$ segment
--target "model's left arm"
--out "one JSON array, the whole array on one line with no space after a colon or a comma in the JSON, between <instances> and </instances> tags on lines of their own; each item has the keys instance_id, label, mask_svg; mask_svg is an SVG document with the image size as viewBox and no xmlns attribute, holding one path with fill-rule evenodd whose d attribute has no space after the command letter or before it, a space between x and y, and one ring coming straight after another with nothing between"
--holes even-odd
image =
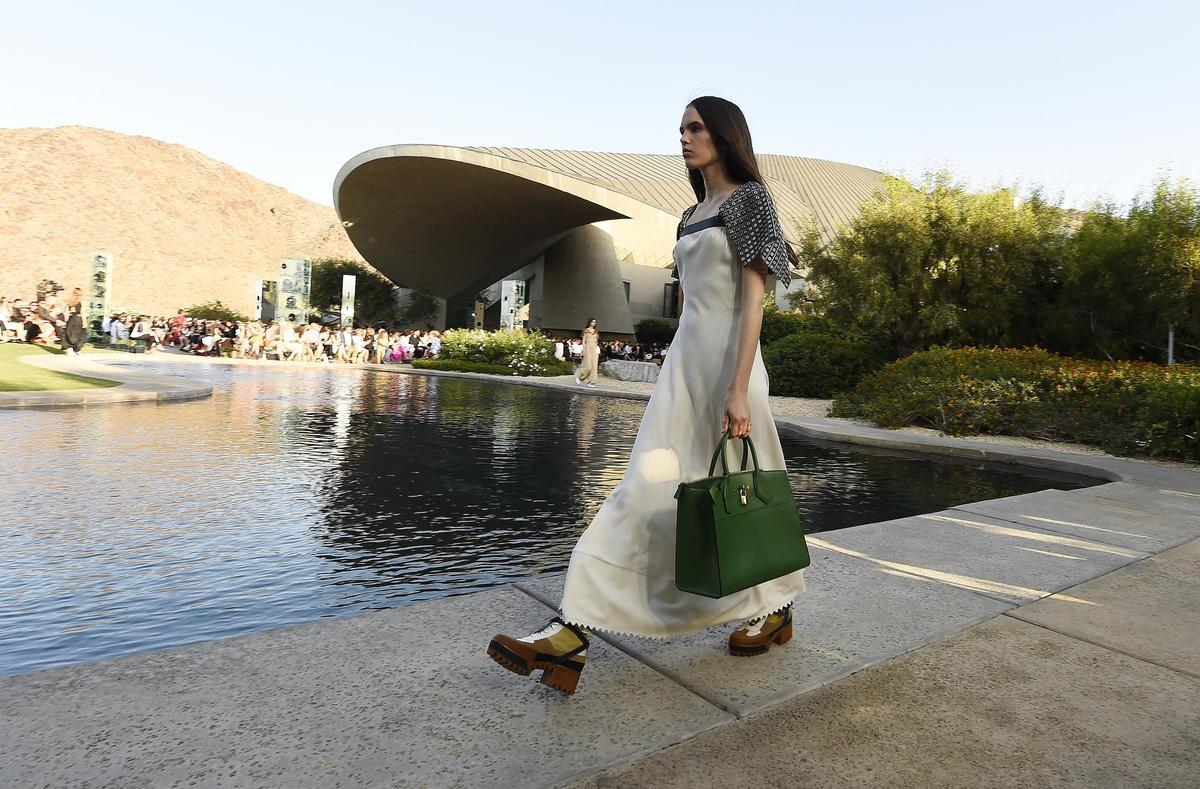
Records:
<instances>
[{"instance_id":1,"label":"model's left arm","mask_svg":"<svg viewBox=\"0 0 1200 789\"><path fill-rule=\"evenodd\" d=\"M790 263L794 258L783 237L773 203L767 190L760 184L752 182L740 188L736 195L731 196L724 219L731 248L737 260L742 265L740 315L734 371L727 392L722 431L730 430L734 437L749 435L751 428L748 400L748 386L758 346L762 320L762 303L768 279L772 276L778 277L786 286L790 281Z\"/></svg>"}]
</instances>

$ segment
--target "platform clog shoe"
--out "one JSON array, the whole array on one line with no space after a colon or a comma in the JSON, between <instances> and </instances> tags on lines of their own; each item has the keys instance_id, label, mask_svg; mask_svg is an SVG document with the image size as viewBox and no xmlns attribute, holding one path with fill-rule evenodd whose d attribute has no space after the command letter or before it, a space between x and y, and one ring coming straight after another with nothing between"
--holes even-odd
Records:
<instances>
[{"instance_id":1,"label":"platform clog shoe","mask_svg":"<svg viewBox=\"0 0 1200 789\"><path fill-rule=\"evenodd\" d=\"M586 651L589 645L589 632L555 617L542 630L525 637L517 638L502 634L496 635L490 643L487 652L494 661L513 672L526 677L536 670L543 670L540 682L567 695L574 693L586 661Z\"/></svg>"},{"instance_id":2,"label":"platform clog shoe","mask_svg":"<svg viewBox=\"0 0 1200 789\"><path fill-rule=\"evenodd\" d=\"M792 608L790 604L780 611L748 621L729 636L729 653L735 656L754 656L765 654L773 643L781 645L787 643L792 637Z\"/></svg>"}]
</instances>

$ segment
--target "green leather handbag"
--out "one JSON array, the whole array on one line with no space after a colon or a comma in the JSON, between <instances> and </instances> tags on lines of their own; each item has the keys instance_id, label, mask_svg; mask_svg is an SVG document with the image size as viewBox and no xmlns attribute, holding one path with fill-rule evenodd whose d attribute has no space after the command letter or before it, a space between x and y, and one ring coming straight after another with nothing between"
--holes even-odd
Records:
<instances>
[{"instance_id":1,"label":"green leather handbag","mask_svg":"<svg viewBox=\"0 0 1200 789\"><path fill-rule=\"evenodd\" d=\"M749 437L743 438L743 458L741 471L730 473L725 452L730 434L723 434L714 453L706 479L680 483L677 489L676 564L676 587L682 591L714 598L720 598L807 567L810 559L803 528L786 471L760 469L756 452ZM713 475L719 457L723 474ZM753 457L754 469L746 470L748 457Z\"/></svg>"}]
</instances>

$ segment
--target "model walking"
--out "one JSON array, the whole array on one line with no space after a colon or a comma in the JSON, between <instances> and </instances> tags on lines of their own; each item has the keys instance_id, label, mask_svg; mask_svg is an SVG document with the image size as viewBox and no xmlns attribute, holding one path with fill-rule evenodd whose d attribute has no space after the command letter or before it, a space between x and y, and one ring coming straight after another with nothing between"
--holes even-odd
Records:
<instances>
[{"instance_id":1,"label":"model walking","mask_svg":"<svg viewBox=\"0 0 1200 789\"><path fill-rule=\"evenodd\" d=\"M497 634L488 648L491 658L522 676L543 669L542 683L572 694L583 671L591 629L655 638L680 635L728 622L746 620L728 639L731 655L758 655L791 638L791 601L805 589L801 570L718 599L681 592L675 586L675 492L680 482L706 478L713 449L723 431L740 438L753 432L761 468L784 469L784 456L768 404L768 379L759 348L763 296L770 277L789 283L792 254L783 238L773 204L757 165L746 120L738 106L717 97L701 97L687 105L679 132L683 156L698 203L683 211L673 255L685 299L678 329L641 422L625 476L600 509L572 552L559 616L540 631L521 638Z\"/></svg>"},{"instance_id":2,"label":"model walking","mask_svg":"<svg viewBox=\"0 0 1200 789\"><path fill-rule=\"evenodd\" d=\"M599 348L599 334L596 319L589 319L581 334L583 346L583 356L581 365L575 374L576 382L595 387L598 374Z\"/></svg>"}]
</instances>

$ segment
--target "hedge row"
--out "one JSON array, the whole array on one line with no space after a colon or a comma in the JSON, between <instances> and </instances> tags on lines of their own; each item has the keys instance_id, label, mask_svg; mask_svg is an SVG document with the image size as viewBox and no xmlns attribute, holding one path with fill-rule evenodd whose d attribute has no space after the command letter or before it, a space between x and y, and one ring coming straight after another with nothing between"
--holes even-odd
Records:
<instances>
[{"instance_id":1,"label":"hedge row","mask_svg":"<svg viewBox=\"0 0 1200 789\"><path fill-rule=\"evenodd\" d=\"M435 358L437 359L413 359L412 364L413 368L465 372L481 373L511 376L520 374L507 365L501 365L457 359ZM538 373L530 373L526 375L549 376L563 375L572 373L574 368L570 363L560 363L551 368Z\"/></svg>"},{"instance_id":2,"label":"hedge row","mask_svg":"<svg viewBox=\"0 0 1200 789\"><path fill-rule=\"evenodd\" d=\"M485 372L508 375L541 376L570 374L573 369L572 364L557 359L554 354L554 343L543 335L515 330L487 331L471 329L455 329L443 333L439 360L440 364L413 365L434 369L450 369L473 372ZM457 366L447 364L453 361Z\"/></svg>"},{"instance_id":3,"label":"hedge row","mask_svg":"<svg viewBox=\"0 0 1200 789\"><path fill-rule=\"evenodd\" d=\"M1200 368L1128 362L1110 363L1073 359L1038 350L936 348L901 359L865 377L852 392L836 401L831 412L833 416L863 418L890 429L913 424L932 427L951 435L1001 434L1096 444L1115 454L1143 453L1153 456L1200 460Z\"/></svg>"},{"instance_id":4,"label":"hedge row","mask_svg":"<svg viewBox=\"0 0 1200 789\"><path fill-rule=\"evenodd\" d=\"M825 317L765 310L760 335L763 359L769 375L772 394L783 396L827 398L852 389L864 375L880 367L885 359L873 345L845 332Z\"/></svg>"},{"instance_id":5,"label":"hedge row","mask_svg":"<svg viewBox=\"0 0 1200 789\"><path fill-rule=\"evenodd\" d=\"M783 396L825 398L853 389L863 376L881 366L884 360L870 345L827 335L801 333L780 338L763 349L763 359L768 372L772 394Z\"/></svg>"}]
</instances>

